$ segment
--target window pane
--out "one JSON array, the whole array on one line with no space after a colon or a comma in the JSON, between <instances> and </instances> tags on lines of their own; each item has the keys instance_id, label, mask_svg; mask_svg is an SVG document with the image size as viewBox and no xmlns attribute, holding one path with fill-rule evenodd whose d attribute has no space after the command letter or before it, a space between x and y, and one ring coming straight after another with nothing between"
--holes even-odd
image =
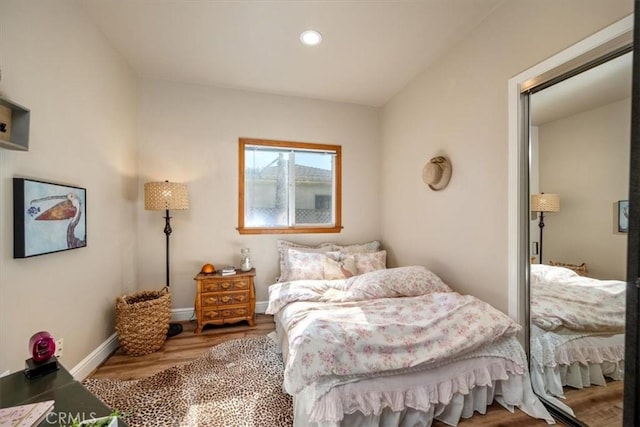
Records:
<instances>
[{"instance_id":1,"label":"window pane","mask_svg":"<svg viewBox=\"0 0 640 427\"><path fill-rule=\"evenodd\" d=\"M238 229L241 234L302 233L338 233L342 230L341 219L341 146L335 145L239 138L239 182L240 186L239 199Z\"/></svg>"},{"instance_id":2,"label":"window pane","mask_svg":"<svg viewBox=\"0 0 640 427\"><path fill-rule=\"evenodd\" d=\"M318 152L295 152L295 224L333 224L333 173L334 155L330 153Z\"/></svg>"},{"instance_id":3,"label":"window pane","mask_svg":"<svg viewBox=\"0 0 640 427\"><path fill-rule=\"evenodd\" d=\"M282 227L288 225L288 212L289 202L287 189L289 178L288 168L290 153L282 151L264 150L258 150L254 148L246 148L245 153L245 227Z\"/></svg>"}]
</instances>

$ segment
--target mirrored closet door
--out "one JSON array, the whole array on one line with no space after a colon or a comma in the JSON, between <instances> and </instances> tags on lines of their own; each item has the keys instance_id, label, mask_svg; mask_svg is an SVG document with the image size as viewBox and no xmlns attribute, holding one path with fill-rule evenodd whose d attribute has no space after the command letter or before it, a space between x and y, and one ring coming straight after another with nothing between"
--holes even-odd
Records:
<instances>
[{"instance_id":1,"label":"mirrored closet door","mask_svg":"<svg viewBox=\"0 0 640 427\"><path fill-rule=\"evenodd\" d=\"M535 392L568 416L590 425L622 425L622 411L625 339L624 330L627 262L628 202L630 149L632 60L631 46L627 46L594 61L579 71L574 70L531 89L527 93L529 120L529 277L530 353L532 382Z\"/></svg>"}]
</instances>

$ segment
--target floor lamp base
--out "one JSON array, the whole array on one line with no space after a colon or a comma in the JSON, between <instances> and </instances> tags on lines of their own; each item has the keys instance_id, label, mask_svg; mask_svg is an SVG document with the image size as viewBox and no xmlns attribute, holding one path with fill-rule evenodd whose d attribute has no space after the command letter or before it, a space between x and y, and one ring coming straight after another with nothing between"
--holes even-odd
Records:
<instances>
[{"instance_id":1,"label":"floor lamp base","mask_svg":"<svg viewBox=\"0 0 640 427\"><path fill-rule=\"evenodd\" d=\"M170 323L169 325L169 329L167 333L167 337L169 338L179 334L183 331L183 328L181 324L177 323Z\"/></svg>"}]
</instances>

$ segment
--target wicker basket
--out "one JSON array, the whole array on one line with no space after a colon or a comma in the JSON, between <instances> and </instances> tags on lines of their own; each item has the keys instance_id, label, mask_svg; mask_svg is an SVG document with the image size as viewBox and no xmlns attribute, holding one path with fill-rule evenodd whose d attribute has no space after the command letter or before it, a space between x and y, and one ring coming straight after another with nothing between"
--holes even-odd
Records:
<instances>
[{"instance_id":1,"label":"wicker basket","mask_svg":"<svg viewBox=\"0 0 640 427\"><path fill-rule=\"evenodd\" d=\"M121 348L126 354L137 356L151 353L161 348L167 337L171 315L171 296L167 287L157 291L141 291L129 296L118 297L116 301L116 330Z\"/></svg>"},{"instance_id":2,"label":"wicker basket","mask_svg":"<svg viewBox=\"0 0 640 427\"><path fill-rule=\"evenodd\" d=\"M576 272L578 275L587 277L588 271L587 265L584 261L582 264L578 265L574 264L549 261L549 264L553 266L557 266L567 268L572 270Z\"/></svg>"}]
</instances>

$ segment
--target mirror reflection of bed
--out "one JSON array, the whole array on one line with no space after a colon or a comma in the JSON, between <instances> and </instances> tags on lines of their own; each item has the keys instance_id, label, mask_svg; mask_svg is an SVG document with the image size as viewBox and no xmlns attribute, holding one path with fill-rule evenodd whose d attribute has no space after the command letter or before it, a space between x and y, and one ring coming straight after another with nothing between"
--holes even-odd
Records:
<instances>
[{"instance_id":1,"label":"mirror reflection of bed","mask_svg":"<svg viewBox=\"0 0 640 427\"><path fill-rule=\"evenodd\" d=\"M531 374L533 387L537 393L572 415L576 415L574 409L579 412L580 407L576 400L575 409L565 402L565 387L576 390L590 390L589 399L596 393L601 400L620 400L621 384L624 374L624 318L626 282L618 280L601 280L582 276L570 268L543 264L531 264L531 294Z\"/></svg>"},{"instance_id":2,"label":"mirror reflection of bed","mask_svg":"<svg viewBox=\"0 0 640 427\"><path fill-rule=\"evenodd\" d=\"M530 194L557 193L561 201L559 211L545 213L541 248L539 213L531 212L530 245L531 260L530 279L530 306L531 328L530 345L532 380L536 392L565 412L590 425L602 425L602 419L608 419L614 425L621 425L624 364L624 319L627 238L625 233L618 231L618 202L628 197L632 53L627 53L531 95ZM601 419L594 419L592 412Z\"/></svg>"}]
</instances>

